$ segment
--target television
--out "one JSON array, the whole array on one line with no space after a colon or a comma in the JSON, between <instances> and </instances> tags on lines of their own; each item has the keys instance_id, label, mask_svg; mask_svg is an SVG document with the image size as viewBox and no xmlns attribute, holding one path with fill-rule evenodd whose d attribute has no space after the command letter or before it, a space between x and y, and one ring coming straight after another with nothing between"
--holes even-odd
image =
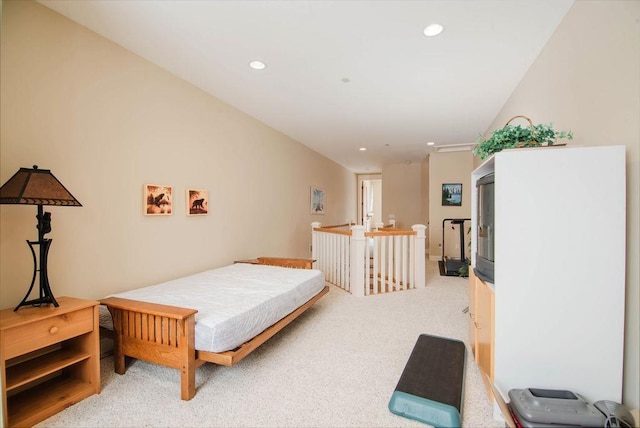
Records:
<instances>
[{"instance_id":1,"label":"television","mask_svg":"<svg viewBox=\"0 0 640 428\"><path fill-rule=\"evenodd\" d=\"M476 183L477 190L476 243L475 263L474 272L476 276L485 281L494 283L494 264L495 258L494 254L495 238L495 206L494 202L495 198L495 189L494 191L495 178L493 172L480 178Z\"/></svg>"}]
</instances>

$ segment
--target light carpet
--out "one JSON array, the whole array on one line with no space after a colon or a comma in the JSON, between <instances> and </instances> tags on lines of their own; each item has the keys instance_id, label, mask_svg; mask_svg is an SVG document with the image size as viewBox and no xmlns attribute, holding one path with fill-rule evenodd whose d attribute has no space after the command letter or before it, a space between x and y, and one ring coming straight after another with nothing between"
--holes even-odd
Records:
<instances>
[{"instance_id":1,"label":"light carpet","mask_svg":"<svg viewBox=\"0 0 640 428\"><path fill-rule=\"evenodd\" d=\"M90 397L40 423L40 427L410 427L427 425L391 413L387 406L418 336L423 333L463 340L468 345L462 422L464 427L503 427L504 423L493 420L493 408L488 399L477 367L473 360L468 343L468 315L462 312L468 303L466 278L439 277L437 263L428 261L427 266L427 288L357 298L335 287L313 307L269 341L234 367L206 364L196 370L196 396L190 401L181 401L179 371L139 361L132 362L124 376L113 373L113 357L101 359L101 393Z\"/></svg>"}]
</instances>

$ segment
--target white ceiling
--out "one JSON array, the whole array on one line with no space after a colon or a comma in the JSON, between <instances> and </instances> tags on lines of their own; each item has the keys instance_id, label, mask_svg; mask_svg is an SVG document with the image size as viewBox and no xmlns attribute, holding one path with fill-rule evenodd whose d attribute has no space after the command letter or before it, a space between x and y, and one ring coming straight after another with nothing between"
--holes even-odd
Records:
<instances>
[{"instance_id":1,"label":"white ceiling","mask_svg":"<svg viewBox=\"0 0 640 428\"><path fill-rule=\"evenodd\" d=\"M553 0L335 1L271 1L39 0L47 6L184 79L355 172L360 173L379 172L385 163L419 162L428 154L427 142L432 141L439 145L471 144L485 132L567 12L574 0ZM446 26L441 36L426 38L422 30L433 21ZM247 67L250 61L258 59L268 64L266 70L256 71Z\"/></svg>"}]
</instances>

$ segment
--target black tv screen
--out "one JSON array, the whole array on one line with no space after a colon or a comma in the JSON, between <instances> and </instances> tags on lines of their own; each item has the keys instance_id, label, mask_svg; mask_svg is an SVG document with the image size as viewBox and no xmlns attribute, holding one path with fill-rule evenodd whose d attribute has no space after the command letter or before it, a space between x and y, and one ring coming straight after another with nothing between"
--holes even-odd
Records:
<instances>
[{"instance_id":1,"label":"black tv screen","mask_svg":"<svg viewBox=\"0 0 640 428\"><path fill-rule=\"evenodd\" d=\"M474 272L480 279L494 283L494 261L495 231L494 214L495 206L494 201L495 193L494 189L495 181L494 173L485 176L479 179L476 184L477 188L477 199L476 250L476 264L474 268Z\"/></svg>"}]
</instances>

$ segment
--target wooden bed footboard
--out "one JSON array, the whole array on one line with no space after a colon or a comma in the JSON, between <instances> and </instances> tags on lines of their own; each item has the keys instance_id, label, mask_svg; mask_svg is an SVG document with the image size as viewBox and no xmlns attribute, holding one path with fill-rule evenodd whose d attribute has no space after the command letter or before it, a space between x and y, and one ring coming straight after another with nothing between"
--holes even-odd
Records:
<instances>
[{"instance_id":1,"label":"wooden bed footboard","mask_svg":"<svg viewBox=\"0 0 640 428\"><path fill-rule=\"evenodd\" d=\"M126 370L125 357L128 356L180 370L181 374L181 399L190 400L195 394L195 370L198 365L196 361L195 340L195 318L196 310L172 306L156 304L114 297L110 297L99 301L107 307L113 319L114 335L114 368L116 373L124 374Z\"/></svg>"}]
</instances>

